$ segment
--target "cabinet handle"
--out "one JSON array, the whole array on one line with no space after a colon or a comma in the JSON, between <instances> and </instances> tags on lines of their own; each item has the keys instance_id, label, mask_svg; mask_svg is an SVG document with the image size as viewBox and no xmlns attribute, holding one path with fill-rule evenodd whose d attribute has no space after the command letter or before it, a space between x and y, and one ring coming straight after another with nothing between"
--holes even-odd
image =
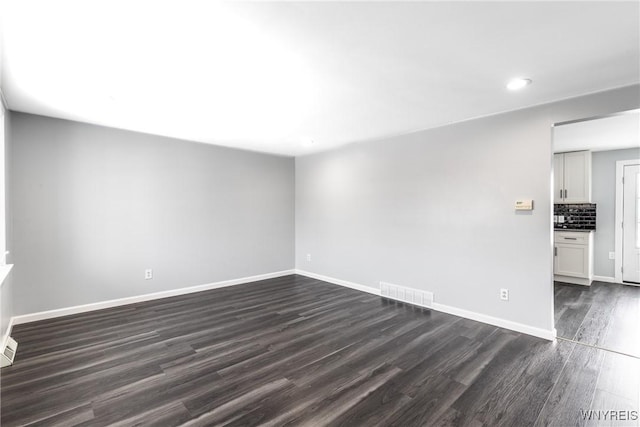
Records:
<instances>
[{"instance_id":1,"label":"cabinet handle","mask_svg":"<svg viewBox=\"0 0 640 427\"><path fill-rule=\"evenodd\" d=\"M564 191L564 196L565 200L567 197L567 193L568 193L566 189Z\"/></svg>"},{"instance_id":2,"label":"cabinet handle","mask_svg":"<svg viewBox=\"0 0 640 427\"><path fill-rule=\"evenodd\" d=\"M568 240L577 240L577 238L567 237L563 237L563 239Z\"/></svg>"},{"instance_id":3,"label":"cabinet handle","mask_svg":"<svg viewBox=\"0 0 640 427\"><path fill-rule=\"evenodd\" d=\"M554 247L554 256L557 256L557 247Z\"/></svg>"},{"instance_id":4,"label":"cabinet handle","mask_svg":"<svg viewBox=\"0 0 640 427\"><path fill-rule=\"evenodd\" d=\"M561 189L559 191L560 193L559 196L561 200L563 196L563 190Z\"/></svg>"}]
</instances>

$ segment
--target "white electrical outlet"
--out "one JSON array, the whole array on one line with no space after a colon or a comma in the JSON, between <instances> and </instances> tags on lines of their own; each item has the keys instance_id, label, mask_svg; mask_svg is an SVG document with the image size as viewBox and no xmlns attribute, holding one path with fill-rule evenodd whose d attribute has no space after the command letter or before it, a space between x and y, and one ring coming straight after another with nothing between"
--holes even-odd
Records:
<instances>
[{"instance_id":1,"label":"white electrical outlet","mask_svg":"<svg viewBox=\"0 0 640 427\"><path fill-rule=\"evenodd\" d=\"M506 301L510 300L509 299L509 290L504 288L500 289L500 299Z\"/></svg>"},{"instance_id":2,"label":"white electrical outlet","mask_svg":"<svg viewBox=\"0 0 640 427\"><path fill-rule=\"evenodd\" d=\"M311 254L307 254L306 256L307 262L310 262L311 260Z\"/></svg>"},{"instance_id":3,"label":"white electrical outlet","mask_svg":"<svg viewBox=\"0 0 640 427\"><path fill-rule=\"evenodd\" d=\"M146 269L145 272L145 280L148 280L153 279L153 270L151 269Z\"/></svg>"},{"instance_id":4,"label":"white electrical outlet","mask_svg":"<svg viewBox=\"0 0 640 427\"><path fill-rule=\"evenodd\" d=\"M609 255L608 256L609 260L615 260L615 252L609 252Z\"/></svg>"}]
</instances>

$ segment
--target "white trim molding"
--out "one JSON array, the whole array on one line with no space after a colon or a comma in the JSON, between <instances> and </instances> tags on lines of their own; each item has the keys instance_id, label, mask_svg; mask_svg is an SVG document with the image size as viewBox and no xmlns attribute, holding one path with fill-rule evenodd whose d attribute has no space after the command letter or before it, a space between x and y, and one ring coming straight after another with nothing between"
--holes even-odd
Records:
<instances>
[{"instance_id":1,"label":"white trim molding","mask_svg":"<svg viewBox=\"0 0 640 427\"><path fill-rule=\"evenodd\" d=\"M252 276L222 281L189 287L123 298L70 307L16 316L12 317L10 323L7 334L9 334L12 326L22 324L76 314L130 304L199 292L209 290L232 286L279 277L295 274L295 270L285 270L282 271Z\"/></svg>"},{"instance_id":2,"label":"white trim molding","mask_svg":"<svg viewBox=\"0 0 640 427\"><path fill-rule=\"evenodd\" d=\"M623 217L623 181L624 167L627 166L636 165L640 164L640 159L633 159L629 160L622 160L616 161L615 206L615 250L614 273L616 283L622 283L623 281L622 273L623 259L623 231L622 227Z\"/></svg>"},{"instance_id":3,"label":"white trim molding","mask_svg":"<svg viewBox=\"0 0 640 427\"><path fill-rule=\"evenodd\" d=\"M7 326L5 331L0 332L3 334L0 340L0 351L2 351L6 346L7 341L12 331L13 323L13 318L10 318ZM0 265L0 287L1 288L12 269L13 263L8 265Z\"/></svg>"},{"instance_id":4,"label":"white trim molding","mask_svg":"<svg viewBox=\"0 0 640 427\"><path fill-rule=\"evenodd\" d=\"M341 286L368 293L379 296L381 296L380 289L355 283L318 274L302 270L295 269L295 274L296 274L323 281Z\"/></svg>"},{"instance_id":5,"label":"white trim molding","mask_svg":"<svg viewBox=\"0 0 640 427\"><path fill-rule=\"evenodd\" d=\"M14 323L14 317L10 318L10 319L5 332L0 343L0 351L4 349L11 334Z\"/></svg>"},{"instance_id":6,"label":"white trim molding","mask_svg":"<svg viewBox=\"0 0 640 427\"><path fill-rule=\"evenodd\" d=\"M432 308L438 311L480 322L518 332L551 341L555 340L557 336L557 332L555 328L551 330L547 330L508 320L487 315L459 308L437 303L434 303Z\"/></svg>"},{"instance_id":7,"label":"white trim molding","mask_svg":"<svg viewBox=\"0 0 640 427\"><path fill-rule=\"evenodd\" d=\"M6 338L11 335L12 326L43 320L141 302L221 288L290 275L296 274L379 296L380 296L380 289L297 269L283 271L217 282L190 287L100 302L16 316L11 318L6 332L2 339L2 343L6 342ZM433 303L434 310L473 320L552 341L556 338L556 330L546 330L519 323L438 303Z\"/></svg>"},{"instance_id":8,"label":"white trim molding","mask_svg":"<svg viewBox=\"0 0 640 427\"><path fill-rule=\"evenodd\" d=\"M6 264L4 265L0 265L0 286L1 288L5 281L13 267L13 264Z\"/></svg>"},{"instance_id":9,"label":"white trim molding","mask_svg":"<svg viewBox=\"0 0 640 427\"><path fill-rule=\"evenodd\" d=\"M597 281L609 283L620 283L621 285L621 282L617 282L615 278L613 277L604 276L600 276L594 275L593 277L593 281Z\"/></svg>"},{"instance_id":10,"label":"white trim molding","mask_svg":"<svg viewBox=\"0 0 640 427\"><path fill-rule=\"evenodd\" d=\"M434 302L432 307L434 310L446 313L510 330L551 341L556 340L556 329L548 330L534 327L520 323L475 312ZM380 290L372 287L326 276L302 270L296 269L294 273L308 277L368 293L380 296Z\"/></svg>"}]
</instances>

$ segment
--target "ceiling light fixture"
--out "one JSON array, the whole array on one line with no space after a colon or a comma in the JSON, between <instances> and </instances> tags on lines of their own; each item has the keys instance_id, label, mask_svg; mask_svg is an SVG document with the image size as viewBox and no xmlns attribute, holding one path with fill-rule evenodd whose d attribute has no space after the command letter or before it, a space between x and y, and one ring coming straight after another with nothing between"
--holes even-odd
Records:
<instances>
[{"instance_id":1,"label":"ceiling light fixture","mask_svg":"<svg viewBox=\"0 0 640 427\"><path fill-rule=\"evenodd\" d=\"M309 138L304 138L303 140L303 144L306 146L312 146L316 143L315 142L313 139Z\"/></svg>"},{"instance_id":2,"label":"ceiling light fixture","mask_svg":"<svg viewBox=\"0 0 640 427\"><path fill-rule=\"evenodd\" d=\"M506 87L510 90L514 91L517 90L521 89L531 84L532 80L531 79L523 78L515 78L511 80L510 80Z\"/></svg>"}]
</instances>

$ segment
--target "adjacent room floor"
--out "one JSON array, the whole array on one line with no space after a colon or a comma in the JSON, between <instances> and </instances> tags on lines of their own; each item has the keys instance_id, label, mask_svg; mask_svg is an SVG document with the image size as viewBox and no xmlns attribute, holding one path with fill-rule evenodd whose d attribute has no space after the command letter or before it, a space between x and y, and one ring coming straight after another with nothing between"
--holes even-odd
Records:
<instances>
[{"instance_id":1,"label":"adjacent room floor","mask_svg":"<svg viewBox=\"0 0 640 427\"><path fill-rule=\"evenodd\" d=\"M585 344L640 357L640 287L594 281L591 286L575 285L555 282L555 321L558 337L575 341Z\"/></svg>"},{"instance_id":2,"label":"adjacent room floor","mask_svg":"<svg viewBox=\"0 0 640 427\"><path fill-rule=\"evenodd\" d=\"M137 423L164 425L388 425L407 426L430 425L583 425L587 410L638 410L640 379L640 359L567 341L551 342L438 312L386 301L379 297L297 275L18 326L12 334L20 343L16 364L2 370L1 398L3 427L39 423L43 425L133 425Z\"/></svg>"}]
</instances>

